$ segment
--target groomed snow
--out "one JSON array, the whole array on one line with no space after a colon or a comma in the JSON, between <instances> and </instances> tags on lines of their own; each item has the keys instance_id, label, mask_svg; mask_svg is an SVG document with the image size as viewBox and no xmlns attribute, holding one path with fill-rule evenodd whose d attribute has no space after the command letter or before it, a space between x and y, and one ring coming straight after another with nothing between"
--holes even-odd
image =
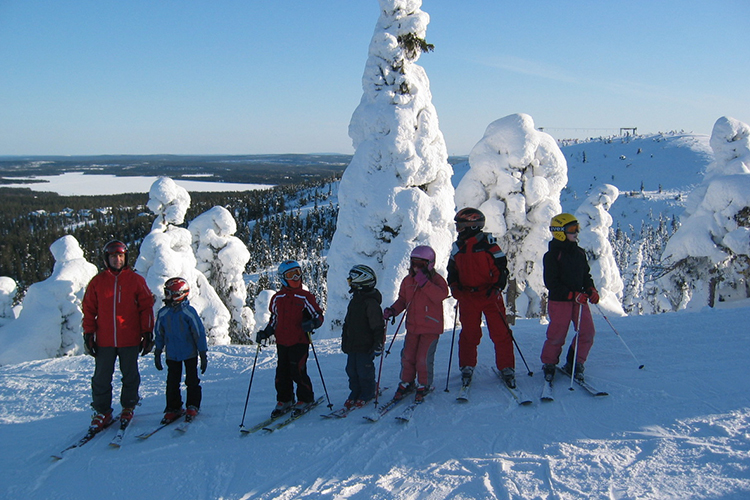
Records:
<instances>
[{"instance_id":1,"label":"groomed snow","mask_svg":"<svg viewBox=\"0 0 750 500\"><path fill-rule=\"evenodd\" d=\"M142 442L133 437L157 424L164 404L164 372L155 371L152 357L141 358L143 400L121 449L108 448L112 430L56 463L49 457L83 433L88 422L89 383L94 361L86 355L0 366L0 497L8 499L90 499L113 498L174 499L326 498L337 499L473 499L477 498L544 499L744 499L750 497L750 390L745 357L750 348L746 325L750 304L736 308L609 319L639 360L635 361L599 314L594 314L598 335L586 368L589 381L612 394L598 400L579 390L569 392L567 380L557 382L554 402L521 407L514 404L491 371L491 341L484 335L470 404L455 403L458 381L456 366L451 372L450 393L444 392L452 331L444 333L435 359L437 389L409 424L399 424L392 418L370 425L356 412L340 422L320 419L324 407L272 435L238 436L255 349L250 346L211 347L208 370L203 377L204 399L202 414L185 436L167 429ZM273 405L274 349L261 350L244 423L253 424L265 418ZM519 386L536 397L542 382L538 359L545 328L532 320L521 320L514 333L535 375L528 377L519 358ZM339 406L349 392L337 338L317 341L316 350L332 401ZM401 335L383 368L383 383L393 389L398 374ZM324 395L313 358L308 363L317 395Z\"/></svg>"}]
</instances>

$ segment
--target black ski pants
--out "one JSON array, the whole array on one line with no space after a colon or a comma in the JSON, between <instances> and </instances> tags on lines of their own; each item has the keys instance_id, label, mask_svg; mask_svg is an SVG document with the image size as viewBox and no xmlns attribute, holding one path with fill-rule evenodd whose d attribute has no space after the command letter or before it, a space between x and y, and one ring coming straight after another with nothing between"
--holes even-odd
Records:
<instances>
[{"instance_id":1,"label":"black ski pants","mask_svg":"<svg viewBox=\"0 0 750 500\"><path fill-rule=\"evenodd\" d=\"M95 371L91 380L92 394L92 407L99 413L106 413L112 410L112 381L114 373L115 362L119 357L119 364L122 377L122 387L120 397L120 403L123 408L134 408L140 400L138 393L140 382L140 377L138 367L138 358L140 346L131 347L99 347L95 359Z\"/></svg>"},{"instance_id":2,"label":"black ski pants","mask_svg":"<svg viewBox=\"0 0 750 500\"><path fill-rule=\"evenodd\" d=\"M282 402L292 401L294 398L294 382L297 386L296 393L298 402L314 402L314 395L311 380L307 372L307 362L309 349L308 344L301 343L290 346L277 345L277 354L278 362L276 371L275 384L277 395L277 401Z\"/></svg>"},{"instance_id":3,"label":"black ski pants","mask_svg":"<svg viewBox=\"0 0 750 500\"><path fill-rule=\"evenodd\" d=\"M182 408L181 387L182 371L183 363L185 367L185 383L187 390L186 406L193 406L200 409L202 394L202 389L200 385L200 379L198 375L198 357L194 357L183 361L166 360L167 366L166 401L166 410L176 410Z\"/></svg>"}]
</instances>

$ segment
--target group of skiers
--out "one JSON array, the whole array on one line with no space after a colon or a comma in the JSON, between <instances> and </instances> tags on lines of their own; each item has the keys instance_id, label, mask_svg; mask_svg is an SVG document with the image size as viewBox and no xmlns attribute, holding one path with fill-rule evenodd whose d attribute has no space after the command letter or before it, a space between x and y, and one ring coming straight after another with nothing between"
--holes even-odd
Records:
<instances>
[{"instance_id":1,"label":"group of skiers","mask_svg":"<svg viewBox=\"0 0 750 500\"><path fill-rule=\"evenodd\" d=\"M400 381L393 397L397 400L414 391L418 403L433 389L434 357L439 337L444 332L443 301L451 295L456 299L461 328L458 344L458 358L463 386L470 383L477 361L477 348L482 335L481 323L483 316L495 351L495 366L506 386L515 389L515 364L512 331L508 325L502 293L508 282L507 258L493 236L483 231L486 216L475 208L462 208L454 218L458 237L451 250L445 279L435 269L436 254L430 246L417 246L410 254L409 272L401 281L397 301L383 309L375 272L366 265L354 265L347 276L351 295L342 329L342 351L347 354L346 370L350 392L344 406L348 409L360 407L377 396L375 358L384 352L386 323L405 312L406 332L401 355ZM119 357L122 382L120 419L130 420L138 400L139 377L137 359L155 349L155 368L162 370L161 354L166 350L167 376L164 423L180 417L193 418L200 410L201 390L198 368L203 375L207 366L207 344L204 326L188 299L189 287L187 281L176 276L164 284L164 305L153 318L154 299L143 278L127 266L127 246L118 240L107 243L102 256L106 267L91 280L83 300L85 352L95 357L95 372L91 383L94 412L91 427L100 429L112 422L112 380L115 360ZM577 245L579 223L570 213L556 215L549 226L553 236L543 260L545 286L549 289L547 337L540 354L546 381L552 381L571 321L577 333L569 349L563 370L583 381L584 366L595 334L588 302L598 304L599 296L592 279L584 251ZM267 326L255 335L259 344L275 336L278 363L275 374L276 404L270 416L304 412L316 401L306 366L312 332L323 324L323 312L313 294L303 288L301 265L292 260L283 262L277 269L282 288L272 296L269 307L271 316ZM183 365L187 390L187 410L183 410L180 388Z\"/></svg>"}]
</instances>

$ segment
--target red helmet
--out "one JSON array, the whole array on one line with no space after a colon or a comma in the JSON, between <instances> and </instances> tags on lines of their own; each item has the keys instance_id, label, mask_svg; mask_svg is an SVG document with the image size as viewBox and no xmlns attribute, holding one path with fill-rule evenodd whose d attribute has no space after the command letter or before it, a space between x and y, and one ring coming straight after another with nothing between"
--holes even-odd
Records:
<instances>
[{"instance_id":1,"label":"red helmet","mask_svg":"<svg viewBox=\"0 0 750 500\"><path fill-rule=\"evenodd\" d=\"M125 266L127 266L128 249L126 244L121 241L117 240L112 240L105 245L103 249L103 259L106 266L110 268L109 256L115 254L125 254Z\"/></svg>"},{"instance_id":2,"label":"red helmet","mask_svg":"<svg viewBox=\"0 0 750 500\"><path fill-rule=\"evenodd\" d=\"M164 286L164 290L165 300L173 302L181 302L187 298L190 290L188 282L184 279L180 277L176 277L168 279Z\"/></svg>"},{"instance_id":3,"label":"red helmet","mask_svg":"<svg viewBox=\"0 0 750 500\"><path fill-rule=\"evenodd\" d=\"M427 269L431 272L434 268L436 255L433 249L430 246L422 245L414 248L411 253L410 258L413 259L419 259L427 261Z\"/></svg>"},{"instance_id":4,"label":"red helmet","mask_svg":"<svg viewBox=\"0 0 750 500\"><path fill-rule=\"evenodd\" d=\"M459 211L454 218L456 225L456 230L460 233L466 229L470 229L474 231L478 231L485 227L485 215L478 209L468 207Z\"/></svg>"}]
</instances>

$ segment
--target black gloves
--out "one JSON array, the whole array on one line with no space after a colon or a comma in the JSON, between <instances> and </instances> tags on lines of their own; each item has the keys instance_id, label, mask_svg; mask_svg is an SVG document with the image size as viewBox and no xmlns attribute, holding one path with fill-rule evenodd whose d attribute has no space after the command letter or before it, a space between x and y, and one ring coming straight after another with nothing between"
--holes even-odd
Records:
<instances>
[{"instance_id":1,"label":"black gloves","mask_svg":"<svg viewBox=\"0 0 750 500\"><path fill-rule=\"evenodd\" d=\"M98 349L93 333L83 333L84 343L84 349L85 353L93 357L97 357L96 356Z\"/></svg>"},{"instance_id":2,"label":"black gloves","mask_svg":"<svg viewBox=\"0 0 750 500\"><path fill-rule=\"evenodd\" d=\"M161 357L162 351L157 349L154 353L155 357L154 362L156 369L160 371L164 369L163 368Z\"/></svg>"},{"instance_id":3,"label":"black gloves","mask_svg":"<svg viewBox=\"0 0 750 500\"><path fill-rule=\"evenodd\" d=\"M260 330L256 333L256 343L260 343L274 335L275 331L271 323L269 323L264 329Z\"/></svg>"},{"instance_id":4,"label":"black gloves","mask_svg":"<svg viewBox=\"0 0 750 500\"><path fill-rule=\"evenodd\" d=\"M200 374L204 374L206 370L208 362L207 357L207 352L205 351L201 351L203 352L199 352L200 362Z\"/></svg>"},{"instance_id":5,"label":"black gloves","mask_svg":"<svg viewBox=\"0 0 750 500\"><path fill-rule=\"evenodd\" d=\"M149 331L150 332L145 332L141 334L141 343L140 341L141 356L145 356L146 354L150 353L154 346L153 333Z\"/></svg>"}]
</instances>

